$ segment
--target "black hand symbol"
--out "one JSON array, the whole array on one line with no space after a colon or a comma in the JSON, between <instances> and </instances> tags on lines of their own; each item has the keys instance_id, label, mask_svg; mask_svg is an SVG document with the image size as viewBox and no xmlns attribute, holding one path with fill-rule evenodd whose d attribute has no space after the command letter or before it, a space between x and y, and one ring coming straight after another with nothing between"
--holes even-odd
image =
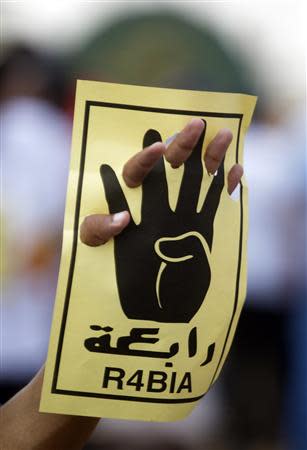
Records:
<instances>
[{"instance_id":1,"label":"black hand symbol","mask_svg":"<svg viewBox=\"0 0 307 450\"><path fill-rule=\"evenodd\" d=\"M151 320L161 322L189 322L197 312L204 300L210 284L211 274L208 258L212 245L214 220L224 185L224 162L220 166L217 173L213 178L201 211L196 212L203 172L201 160L201 154L205 134L204 130L191 156L186 160L176 210L172 212L168 200L168 192L164 161L162 157L144 180L142 187L143 192L140 224L136 225L132 219L125 231L114 238L116 273L120 300L122 308L127 317L131 319ZM110 213L130 209L113 169L107 165L102 165L100 170ZM148 130L144 137L143 148L161 140L160 134L156 130Z\"/></svg>"}]
</instances>

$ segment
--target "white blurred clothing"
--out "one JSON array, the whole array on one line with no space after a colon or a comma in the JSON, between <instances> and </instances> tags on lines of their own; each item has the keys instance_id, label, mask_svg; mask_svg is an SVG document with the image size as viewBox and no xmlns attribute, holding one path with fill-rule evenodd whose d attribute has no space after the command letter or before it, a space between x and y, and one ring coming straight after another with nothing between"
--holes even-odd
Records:
<instances>
[{"instance_id":1,"label":"white blurred clothing","mask_svg":"<svg viewBox=\"0 0 307 450\"><path fill-rule=\"evenodd\" d=\"M303 204L305 174L304 159L304 132L299 117L292 121L276 127L265 125L256 125L252 126L247 136L245 146L245 159L244 168L249 188L249 230L248 253L248 300L252 303L254 298L260 307L280 307L283 295L300 288L304 278L303 267L304 243Z\"/></svg>"},{"instance_id":2,"label":"white blurred clothing","mask_svg":"<svg viewBox=\"0 0 307 450\"><path fill-rule=\"evenodd\" d=\"M43 100L31 98L15 98L2 105L0 117L1 123L2 202L1 209L1 217L4 223L4 241L8 251L6 264L8 272L5 277L1 303L1 380L19 379L33 374L43 362L46 355L54 296L59 255L55 255L53 264L47 268L43 267L34 273L25 269L27 260L39 242L60 236L63 222L69 159L70 136L71 132L70 125L65 116L55 107Z\"/></svg>"}]
</instances>

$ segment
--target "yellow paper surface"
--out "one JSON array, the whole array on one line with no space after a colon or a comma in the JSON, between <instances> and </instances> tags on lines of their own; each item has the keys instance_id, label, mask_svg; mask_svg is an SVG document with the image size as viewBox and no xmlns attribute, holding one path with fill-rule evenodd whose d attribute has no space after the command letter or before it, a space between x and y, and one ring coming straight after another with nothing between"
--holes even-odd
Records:
<instances>
[{"instance_id":1,"label":"yellow paper surface","mask_svg":"<svg viewBox=\"0 0 307 450\"><path fill-rule=\"evenodd\" d=\"M209 188L217 177L208 175L199 158L198 171L189 175L188 165L173 170L166 162L166 196L158 175L149 182L150 190L142 195L142 187L131 189L124 184L121 174L125 162L142 147L144 135L150 130L158 130L163 141L182 129L192 117L202 118L206 124L202 153L220 128L230 128L234 137L224 161L223 185L232 164L243 163L243 142L256 102L256 97L245 95L152 88L83 81L78 81L75 110L70 171L68 187L61 263L53 321L40 408L44 412L60 413L113 418L162 421L172 421L186 417L218 377L230 347L246 293L246 254L248 206L246 181L243 177L238 201L233 200L222 185L213 219L211 244L209 234L210 212L202 208L210 191L214 202L214 192ZM86 215L109 212L108 195L112 173L120 185L133 219L133 228L125 230L122 239L95 248L84 245L79 238L80 225ZM200 174L201 182L197 200L179 193L185 170L189 186ZM116 202L113 197L111 209Z\"/></svg>"}]
</instances>

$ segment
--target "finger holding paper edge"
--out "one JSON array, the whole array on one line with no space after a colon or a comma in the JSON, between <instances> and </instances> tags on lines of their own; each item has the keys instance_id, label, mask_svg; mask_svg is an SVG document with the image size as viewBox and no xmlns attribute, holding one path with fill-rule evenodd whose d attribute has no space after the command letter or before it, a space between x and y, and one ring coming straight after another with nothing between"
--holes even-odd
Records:
<instances>
[{"instance_id":1,"label":"finger holding paper edge","mask_svg":"<svg viewBox=\"0 0 307 450\"><path fill-rule=\"evenodd\" d=\"M111 215L101 214L94 214L86 217L81 225L80 230L80 238L83 243L89 246L98 246L104 244L112 238L122 232L125 227L129 224L130 220L130 215L128 211L123 211Z\"/></svg>"}]
</instances>

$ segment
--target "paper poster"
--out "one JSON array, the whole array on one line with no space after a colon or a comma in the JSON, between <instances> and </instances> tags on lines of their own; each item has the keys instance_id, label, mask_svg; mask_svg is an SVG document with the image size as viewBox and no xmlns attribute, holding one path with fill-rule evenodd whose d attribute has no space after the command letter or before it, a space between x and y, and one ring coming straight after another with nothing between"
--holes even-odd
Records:
<instances>
[{"instance_id":1,"label":"paper poster","mask_svg":"<svg viewBox=\"0 0 307 450\"><path fill-rule=\"evenodd\" d=\"M246 180L242 179L239 197L236 201L228 195L226 184L227 174L235 163L243 163L244 136L250 123L256 101L255 97L245 95L152 88L83 81L79 81L77 87L70 172L68 188L61 263L48 357L41 401L40 411L110 418L162 421L178 420L187 416L216 380L230 348L246 292L247 192ZM122 170L126 161L145 146L159 139L165 141L183 128L195 116L205 121L205 131L197 147L184 165L174 170L162 157L141 187L132 189L126 186L122 178ZM81 242L79 236L80 226L86 215L117 212L129 209L132 219L125 231L101 247L89 247ZM223 163L214 176L208 174L204 166L203 157L206 147L221 128L230 128L234 137Z\"/></svg>"}]
</instances>

